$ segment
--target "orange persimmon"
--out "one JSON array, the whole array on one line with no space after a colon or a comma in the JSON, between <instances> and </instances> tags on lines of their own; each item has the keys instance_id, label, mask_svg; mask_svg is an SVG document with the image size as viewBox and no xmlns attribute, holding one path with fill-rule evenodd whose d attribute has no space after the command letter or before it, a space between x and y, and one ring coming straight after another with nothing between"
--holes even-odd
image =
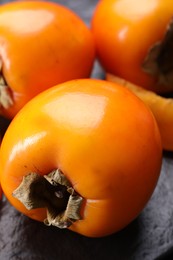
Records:
<instances>
[{"instance_id":1,"label":"orange persimmon","mask_svg":"<svg viewBox=\"0 0 173 260\"><path fill-rule=\"evenodd\" d=\"M143 102L127 89L117 84L102 80L90 79L80 79L63 83L47 90L31 100L15 117L8 128L3 139L0 154L0 176L4 193L13 206L26 215L36 220L43 221L48 225L52 225L62 228L66 228L89 237L97 237L109 235L123 228L136 218L150 198L158 181L162 159L162 149L160 135L154 116Z\"/></svg>"},{"instance_id":2,"label":"orange persimmon","mask_svg":"<svg viewBox=\"0 0 173 260\"><path fill-rule=\"evenodd\" d=\"M0 6L0 112L11 119L23 106L27 102L36 95L46 89L52 86L66 81L72 79L89 77L92 69L95 57L95 48L93 38L91 32L84 22L71 10L63 6L56 3L43 1L14 1Z\"/></svg>"},{"instance_id":3,"label":"orange persimmon","mask_svg":"<svg viewBox=\"0 0 173 260\"><path fill-rule=\"evenodd\" d=\"M117 0L104 0L99 1L92 18L92 30L95 38L97 54L102 65L107 72L115 75L140 86L158 93L161 93L173 91L173 48L172 44L173 34L173 1L171 0Z\"/></svg>"}]
</instances>

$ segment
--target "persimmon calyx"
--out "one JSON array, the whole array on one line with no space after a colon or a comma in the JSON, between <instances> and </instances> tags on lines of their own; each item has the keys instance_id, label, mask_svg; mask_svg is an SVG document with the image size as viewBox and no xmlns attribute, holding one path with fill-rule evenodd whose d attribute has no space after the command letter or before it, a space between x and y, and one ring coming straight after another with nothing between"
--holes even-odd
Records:
<instances>
[{"instance_id":1,"label":"persimmon calyx","mask_svg":"<svg viewBox=\"0 0 173 260\"><path fill-rule=\"evenodd\" d=\"M142 65L143 70L147 73L158 78L158 84L160 85L164 85L168 87L173 85L173 17L168 25L166 32L164 37L163 40L156 43L150 48L146 57Z\"/></svg>"},{"instance_id":2,"label":"persimmon calyx","mask_svg":"<svg viewBox=\"0 0 173 260\"><path fill-rule=\"evenodd\" d=\"M28 210L39 208L47 208L47 217L44 221L45 224L50 226L51 225L61 228L67 228L73 224L76 221L81 219L80 213L80 209L83 199L73 188L70 183L61 171L58 169L51 172L47 175L42 176L36 173L29 173L28 175L24 176L22 181L18 188L13 192L13 196L19 200Z\"/></svg>"},{"instance_id":3,"label":"persimmon calyx","mask_svg":"<svg viewBox=\"0 0 173 260\"><path fill-rule=\"evenodd\" d=\"M11 90L7 85L5 81L1 71L2 71L2 63L0 60L0 110L1 108L1 107L5 109L7 109L11 106L13 105L13 100Z\"/></svg>"}]
</instances>

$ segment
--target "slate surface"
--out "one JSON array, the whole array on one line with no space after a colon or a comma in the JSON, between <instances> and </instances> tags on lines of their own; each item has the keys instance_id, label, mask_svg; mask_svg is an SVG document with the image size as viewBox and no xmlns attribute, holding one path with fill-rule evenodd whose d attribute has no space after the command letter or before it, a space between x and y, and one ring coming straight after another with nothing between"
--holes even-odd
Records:
<instances>
[{"instance_id":1,"label":"slate surface","mask_svg":"<svg viewBox=\"0 0 173 260\"><path fill-rule=\"evenodd\" d=\"M4 198L0 205L0 260L74 260L90 260L94 259L117 260L136 260L173 259L172 251L173 245L173 157L173 153L164 153L162 169L160 179L152 197L145 208L142 212L139 217L123 230L113 235L103 238L95 239L87 238L66 230L62 230L52 227L48 227L38 222L32 220L24 216L15 210ZM99 1L93 0L60 0L55 2L57 2L65 5L77 12L85 21L88 26L90 24L90 20L96 4ZM96 63L92 73L92 77L102 78L104 74L98 63ZM1 131L4 132L9 122L0 117L0 123ZM0 0L1 4L9 1Z\"/></svg>"}]
</instances>

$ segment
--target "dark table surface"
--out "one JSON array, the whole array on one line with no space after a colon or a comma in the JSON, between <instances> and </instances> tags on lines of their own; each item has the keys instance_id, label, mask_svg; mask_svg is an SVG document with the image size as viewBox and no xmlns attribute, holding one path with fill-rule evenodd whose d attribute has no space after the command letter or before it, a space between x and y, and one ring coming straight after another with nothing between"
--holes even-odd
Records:
<instances>
[{"instance_id":1,"label":"dark table surface","mask_svg":"<svg viewBox=\"0 0 173 260\"><path fill-rule=\"evenodd\" d=\"M164 153L161 174L158 184L149 202L136 220L135 220L123 230L113 235L103 238L87 238L79 235L67 230L62 230L52 227L48 227L41 223L32 220L17 212L4 198L0 204L0 260L69 260L67 259L84 260L100 259L111 260L136 260L173 259L173 169L173 153ZM90 20L98 0L57 0L57 2L67 6L80 15L89 27ZM104 78L104 73L97 61L93 70L92 77L97 78ZM0 116L0 123L1 131L4 132L9 122ZM1 4L9 1L0 0Z\"/></svg>"}]
</instances>

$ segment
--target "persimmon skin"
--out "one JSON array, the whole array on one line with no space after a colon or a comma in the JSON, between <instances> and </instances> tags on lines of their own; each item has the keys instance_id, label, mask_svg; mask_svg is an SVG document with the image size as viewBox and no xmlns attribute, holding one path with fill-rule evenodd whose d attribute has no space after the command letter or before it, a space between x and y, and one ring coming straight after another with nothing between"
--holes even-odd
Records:
<instances>
[{"instance_id":1,"label":"persimmon skin","mask_svg":"<svg viewBox=\"0 0 173 260\"><path fill-rule=\"evenodd\" d=\"M91 32L82 20L72 11L61 5L52 2L38 1L20 1L6 4L0 6L0 56L2 60L2 73L4 78L11 90L13 101L13 105L6 109L0 108L2 114L9 118L13 118L18 111L32 98L39 93L48 88L65 81L78 78L85 78L90 76L95 58L95 48L93 38Z\"/></svg>"},{"instance_id":2,"label":"persimmon skin","mask_svg":"<svg viewBox=\"0 0 173 260\"><path fill-rule=\"evenodd\" d=\"M74 80L61 84L42 93L29 102L16 116L8 128L3 139L0 155L0 175L4 193L13 206L26 215L42 222L46 217L46 209L27 210L19 201L12 196L12 192L19 186L24 176L31 172L36 172L44 176L54 169L59 168L71 183L76 192L85 199L80 210L82 218L71 225L69 229L86 236L93 237L99 237L111 234L125 227L141 212L153 192L159 178L162 156L162 150L160 136L156 122L152 114L142 101L126 89L113 83L94 79Z\"/></svg>"},{"instance_id":3,"label":"persimmon skin","mask_svg":"<svg viewBox=\"0 0 173 260\"><path fill-rule=\"evenodd\" d=\"M168 26L173 16L173 2L170 0L150 0L152 1L142 0L138 1L132 0L104 0L99 1L92 18L92 30L95 38L97 55L102 65L107 72L117 76L135 84L158 93L165 93L173 90L172 85L168 86L158 83L158 77L149 74L143 70L142 65L151 47L155 44L163 40Z\"/></svg>"},{"instance_id":4,"label":"persimmon skin","mask_svg":"<svg viewBox=\"0 0 173 260\"><path fill-rule=\"evenodd\" d=\"M173 151L173 142L172 138L173 128L173 99L171 98L165 98L160 96L153 92L140 87L115 76L107 73L106 78L107 80L112 82L116 82L116 83L128 88L129 89L143 101L151 110L156 119L159 128L162 141L163 150L172 151Z\"/></svg>"}]
</instances>

